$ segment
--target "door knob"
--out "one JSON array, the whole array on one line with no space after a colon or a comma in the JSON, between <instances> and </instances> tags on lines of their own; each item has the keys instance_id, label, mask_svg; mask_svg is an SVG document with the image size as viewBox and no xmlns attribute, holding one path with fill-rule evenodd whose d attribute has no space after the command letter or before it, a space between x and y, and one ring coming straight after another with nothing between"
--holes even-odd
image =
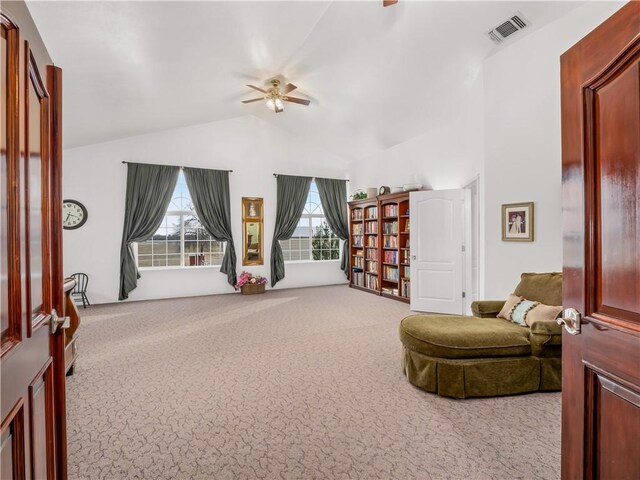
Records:
<instances>
[{"instance_id":1,"label":"door knob","mask_svg":"<svg viewBox=\"0 0 640 480\"><path fill-rule=\"evenodd\" d=\"M581 333L581 315L578 311L573 308L564 309L561 317L555 321L560 325L564 325L565 330L572 335L577 335Z\"/></svg>"},{"instance_id":2,"label":"door knob","mask_svg":"<svg viewBox=\"0 0 640 480\"><path fill-rule=\"evenodd\" d=\"M50 330L50 334L55 334L59 327L64 329L70 327L70 317L59 317L56 310L52 308L52 310L49 322Z\"/></svg>"}]
</instances>

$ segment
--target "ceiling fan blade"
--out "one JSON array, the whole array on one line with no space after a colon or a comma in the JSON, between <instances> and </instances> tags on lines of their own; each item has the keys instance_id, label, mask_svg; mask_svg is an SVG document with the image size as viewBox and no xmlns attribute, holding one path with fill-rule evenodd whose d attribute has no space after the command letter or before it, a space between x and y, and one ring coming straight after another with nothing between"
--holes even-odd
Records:
<instances>
[{"instance_id":1,"label":"ceiling fan blade","mask_svg":"<svg viewBox=\"0 0 640 480\"><path fill-rule=\"evenodd\" d=\"M383 7L387 7L395 4L399 1L397 0L383 0Z\"/></svg>"},{"instance_id":2,"label":"ceiling fan blade","mask_svg":"<svg viewBox=\"0 0 640 480\"><path fill-rule=\"evenodd\" d=\"M253 85L247 84L246 86L253 89L265 94L268 92L260 88Z\"/></svg>"},{"instance_id":3,"label":"ceiling fan blade","mask_svg":"<svg viewBox=\"0 0 640 480\"><path fill-rule=\"evenodd\" d=\"M264 100L264 98L257 98L253 99L247 100L242 101L242 103L246 103L245 104Z\"/></svg>"},{"instance_id":4,"label":"ceiling fan blade","mask_svg":"<svg viewBox=\"0 0 640 480\"><path fill-rule=\"evenodd\" d=\"M309 106L308 105L310 104L310 100L306 100L298 98L293 97L283 96L282 99L283 100L288 102L300 104Z\"/></svg>"},{"instance_id":5,"label":"ceiling fan blade","mask_svg":"<svg viewBox=\"0 0 640 480\"><path fill-rule=\"evenodd\" d=\"M285 96L288 92L289 93L297 88L298 87L292 84L293 83L288 83L283 89L281 93Z\"/></svg>"}]
</instances>

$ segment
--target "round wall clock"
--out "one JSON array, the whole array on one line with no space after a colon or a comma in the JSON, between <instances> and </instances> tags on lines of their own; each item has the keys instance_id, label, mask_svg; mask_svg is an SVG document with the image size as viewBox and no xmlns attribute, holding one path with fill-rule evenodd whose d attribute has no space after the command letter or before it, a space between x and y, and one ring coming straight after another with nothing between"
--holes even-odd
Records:
<instances>
[{"instance_id":1,"label":"round wall clock","mask_svg":"<svg viewBox=\"0 0 640 480\"><path fill-rule=\"evenodd\" d=\"M63 224L63 228L69 230L78 229L86 223L88 216L86 207L78 201L70 199L65 199L63 202L62 218Z\"/></svg>"},{"instance_id":2,"label":"round wall clock","mask_svg":"<svg viewBox=\"0 0 640 480\"><path fill-rule=\"evenodd\" d=\"M379 189L379 194L381 195L385 195L390 193L390 187L388 186L381 186Z\"/></svg>"}]
</instances>

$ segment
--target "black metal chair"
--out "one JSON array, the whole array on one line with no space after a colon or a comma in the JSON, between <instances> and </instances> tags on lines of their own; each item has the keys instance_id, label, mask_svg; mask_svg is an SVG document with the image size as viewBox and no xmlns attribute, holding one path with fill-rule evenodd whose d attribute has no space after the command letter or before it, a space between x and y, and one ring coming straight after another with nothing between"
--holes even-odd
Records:
<instances>
[{"instance_id":1,"label":"black metal chair","mask_svg":"<svg viewBox=\"0 0 640 480\"><path fill-rule=\"evenodd\" d=\"M76 284L71 294L74 300L81 300L84 309L87 305L91 305L86 294L88 283L88 276L84 273L75 273L69 276L76 280Z\"/></svg>"}]
</instances>

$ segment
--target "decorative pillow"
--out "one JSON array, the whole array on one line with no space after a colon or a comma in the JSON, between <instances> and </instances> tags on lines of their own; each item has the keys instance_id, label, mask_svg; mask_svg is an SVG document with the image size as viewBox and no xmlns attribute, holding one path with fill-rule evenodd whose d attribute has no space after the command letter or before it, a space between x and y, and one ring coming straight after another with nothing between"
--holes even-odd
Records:
<instances>
[{"instance_id":1,"label":"decorative pillow","mask_svg":"<svg viewBox=\"0 0 640 480\"><path fill-rule=\"evenodd\" d=\"M525 321L528 326L531 326L534 321L553 321L559 316L562 311L562 306L551 306L539 303L535 307L528 311L525 317Z\"/></svg>"},{"instance_id":2,"label":"decorative pillow","mask_svg":"<svg viewBox=\"0 0 640 480\"><path fill-rule=\"evenodd\" d=\"M538 305L538 302L523 299L514 308L511 313L511 321L518 324L522 326L527 326L525 320L529 312Z\"/></svg>"},{"instance_id":3,"label":"decorative pillow","mask_svg":"<svg viewBox=\"0 0 640 480\"><path fill-rule=\"evenodd\" d=\"M513 310L523 299L523 297L518 296L514 294L511 294L505 303L503 307L497 317L502 318L507 320L511 320L511 314Z\"/></svg>"}]
</instances>

